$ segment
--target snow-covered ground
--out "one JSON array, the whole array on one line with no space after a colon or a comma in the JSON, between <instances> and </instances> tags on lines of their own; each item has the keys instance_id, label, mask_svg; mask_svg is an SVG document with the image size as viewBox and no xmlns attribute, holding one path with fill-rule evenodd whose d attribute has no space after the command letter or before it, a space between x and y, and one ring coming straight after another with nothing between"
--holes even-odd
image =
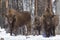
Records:
<instances>
[{"instance_id":1,"label":"snow-covered ground","mask_svg":"<svg viewBox=\"0 0 60 40\"><path fill-rule=\"evenodd\" d=\"M14 36L10 36L10 33L6 33L6 31L5 30L0 28L0 39L3 38L5 39L3 40L60 40L60 35L56 35L55 37L51 37L47 38L42 36L43 35L36 36L38 35L34 36L32 35L26 36L20 35Z\"/></svg>"},{"instance_id":2,"label":"snow-covered ground","mask_svg":"<svg viewBox=\"0 0 60 40\"><path fill-rule=\"evenodd\" d=\"M60 35L57 35L53 37L52 36L48 38L44 37L42 35L36 36L38 35L34 36L33 35L25 36L21 35L15 36L10 36L10 33L6 33L5 29L1 29L0 27L0 39L3 38L5 39L3 40L60 40ZM53 10L55 13L55 8ZM54 1L55 0L53 0L53 1Z\"/></svg>"}]
</instances>

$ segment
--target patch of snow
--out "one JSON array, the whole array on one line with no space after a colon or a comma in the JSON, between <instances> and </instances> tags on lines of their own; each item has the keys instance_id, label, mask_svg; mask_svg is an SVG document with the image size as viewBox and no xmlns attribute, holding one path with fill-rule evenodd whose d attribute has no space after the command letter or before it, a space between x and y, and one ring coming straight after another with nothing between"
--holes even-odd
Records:
<instances>
[{"instance_id":1,"label":"patch of snow","mask_svg":"<svg viewBox=\"0 0 60 40\"><path fill-rule=\"evenodd\" d=\"M60 40L60 35L57 35L53 37L52 36L48 38L46 37L41 36L43 35L36 36L38 35L33 36L33 35L26 36L20 35L14 36L10 36L10 33L6 33L5 29L1 29L0 27L0 39L3 38L5 39L3 40Z\"/></svg>"}]
</instances>

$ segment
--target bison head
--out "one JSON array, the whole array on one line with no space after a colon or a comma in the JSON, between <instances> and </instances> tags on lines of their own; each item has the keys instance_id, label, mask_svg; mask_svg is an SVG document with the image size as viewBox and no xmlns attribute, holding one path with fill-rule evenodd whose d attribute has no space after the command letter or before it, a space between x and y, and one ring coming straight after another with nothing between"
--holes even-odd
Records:
<instances>
[{"instance_id":1,"label":"bison head","mask_svg":"<svg viewBox=\"0 0 60 40\"><path fill-rule=\"evenodd\" d=\"M5 15L5 17L6 17L9 24L13 24L12 23L15 19L15 15Z\"/></svg>"}]
</instances>

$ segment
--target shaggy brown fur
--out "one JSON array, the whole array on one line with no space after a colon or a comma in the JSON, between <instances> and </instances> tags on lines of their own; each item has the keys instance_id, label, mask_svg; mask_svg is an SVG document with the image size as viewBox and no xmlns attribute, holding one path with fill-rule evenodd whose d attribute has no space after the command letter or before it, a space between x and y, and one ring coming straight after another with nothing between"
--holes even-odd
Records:
<instances>
[{"instance_id":1,"label":"shaggy brown fur","mask_svg":"<svg viewBox=\"0 0 60 40\"><path fill-rule=\"evenodd\" d=\"M52 28L52 33L53 31L52 35L55 36L55 30L59 23L59 16L55 15L54 16L52 19L52 23L53 27Z\"/></svg>"},{"instance_id":2,"label":"shaggy brown fur","mask_svg":"<svg viewBox=\"0 0 60 40\"><path fill-rule=\"evenodd\" d=\"M46 37L49 37L50 35L52 25L51 27L52 24L52 20L51 17L47 16L48 17L44 16L44 21L43 19L44 23L44 28L46 35Z\"/></svg>"},{"instance_id":3,"label":"shaggy brown fur","mask_svg":"<svg viewBox=\"0 0 60 40\"><path fill-rule=\"evenodd\" d=\"M47 0L48 4L44 15L43 16L44 29L45 29L46 37L49 37L51 35L55 36L55 29L59 22L59 18L56 14L55 16L54 13L52 11L52 7L51 0Z\"/></svg>"},{"instance_id":4,"label":"shaggy brown fur","mask_svg":"<svg viewBox=\"0 0 60 40\"><path fill-rule=\"evenodd\" d=\"M39 36L41 33L41 31L43 23L43 17L42 16L40 17L41 16L36 16L35 19L34 23L35 27L34 26L34 31L38 31ZM34 33L37 34L37 33L38 32Z\"/></svg>"},{"instance_id":5,"label":"shaggy brown fur","mask_svg":"<svg viewBox=\"0 0 60 40\"><path fill-rule=\"evenodd\" d=\"M49 17L51 16L45 17L44 15L44 21L43 19L44 23L44 27L46 34L47 38L48 37L51 35L55 36L55 31L56 27L59 23L59 17L55 15L52 17L53 16Z\"/></svg>"},{"instance_id":6,"label":"shaggy brown fur","mask_svg":"<svg viewBox=\"0 0 60 40\"><path fill-rule=\"evenodd\" d=\"M27 34L28 32L31 33L31 24L30 26L31 18L30 13L25 11L24 12L20 12L20 13L13 9L9 9L9 12L6 16L10 25L10 28L11 32L10 32L12 36L12 31L16 36L17 32L17 29L22 26L25 25L30 25L28 26L27 27L27 32L28 30Z\"/></svg>"},{"instance_id":7,"label":"shaggy brown fur","mask_svg":"<svg viewBox=\"0 0 60 40\"><path fill-rule=\"evenodd\" d=\"M35 25L34 32L35 30L38 31L38 32L40 36L41 25L40 26L40 21L38 17L35 17ZM37 35L37 32L36 33Z\"/></svg>"},{"instance_id":8,"label":"shaggy brown fur","mask_svg":"<svg viewBox=\"0 0 60 40\"><path fill-rule=\"evenodd\" d=\"M46 32L46 36L49 37L51 35L55 36L55 27L58 25L59 21L59 17L57 15L53 15L53 14L48 7L44 16L43 14L44 19L43 19L45 32Z\"/></svg>"}]
</instances>

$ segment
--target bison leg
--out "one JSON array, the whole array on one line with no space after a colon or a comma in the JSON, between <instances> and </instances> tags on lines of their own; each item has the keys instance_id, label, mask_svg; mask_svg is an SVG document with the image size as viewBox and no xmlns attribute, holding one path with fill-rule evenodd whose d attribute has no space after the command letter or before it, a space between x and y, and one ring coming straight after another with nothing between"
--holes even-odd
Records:
<instances>
[{"instance_id":1,"label":"bison leg","mask_svg":"<svg viewBox=\"0 0 60 40\"><path fill-rule=\"evenodd\" d=\"M40 36L41 27L40 25L38 28L38 32Z\"/></svg>"},{"instance_id":2,"label":"bison leg","mask_svg":"<svg viewBox=\"0 0 60 40\"><path fill-rule=\"evenodd\" d=\"M12 28L13 30L12 24L9 24L10 35L12 36Z\"/></svg>"},{"instance_id":3,"label":"bison leg","mask_svg":"<svg viewBox=\"0 0 60 40\"><path fill-rule=\"evenodd\" d=\"M25 29L24 25L22 29L23 35L25 34Z\"/></svg>"},{"instance_id":4,"label":"bison leg","mask_svg":"<svg viewBox=\"0 0 60 40\"><path fill-rule=\"evenodd\" d=\"M15 35L16 36L18 32L17 29L18 31L18 26L15 26L14 24L13 32Z\"/></svg>"},{"instance_id":5,"label":"bison leg","mask_svg":"<svg viewBox=\"0 0 60 40\"><path fill-rule=\"evenodd\" d=\"M12 30L10 30L10 34L12 37Z\"/></svg>"},{"instance_id":6,"label":"bison leg","mask_svg":"<svg viewBox=\"0 0 60 40\"><path fill-rule=\"evenodd\" d=\"M50 31L52 36L55 36L55 28L54 25L51 29L51 31Z\"/></svg>"},{"instance_id":7,"label":"bison leg","mask_svg":"<svg viewBox=\"0 0 60 40\"><path fill-rule=\"evenodd\" d=\"M17 35L17 31L15 31L15 37Z\"/></svg>"},{"instance_id":8,"label":"bison leg","mask_svg":"<svg viewBox=\"0 0 60 40\"><path fill-rule=\"evenodd\" d=\"M38 30L39 36L40 34L40 30Z\"/></svg>"},{"instance_id":9,"label":"bison leg","mask_svg":"<svg viewBox=\"0 0 60 40\"><path fill-rule=\"evenodd\" d=\"M32 34L31 31L31 22L28 22L27 27L27 35L31 35Z\"/></svg>"},{"instance_id":10,"label":"bison leg","mask_svg":"<svg viewBox=\"0 0 60 40\"><path fill-rule=\"evenodd\" d=\"M27 30L27 35L31 35L31 29L28 25Z\"/></svg>"},{"instance_id":11,"label":"bison leg","mask_svg":"<svg viewBox=\"0 0 60 40\"><path fill-rule=\"evenodd\" d=\"M10 34L12 37L12 28L10 26Z\"/></svg>"},{"instance_id":12,"label":"bison leg","mask_svg":"<svg viewBox=\"0 0 60 40\"><path fill-rule=\"evenodd\" d=\"M50 35L50 28L46 28L48 29L45 28L46 38L47 37L51 36Z\"/></svg>"},{"instance_id":13,"label":"bison leg","mask_svg":"<svg viewBox=\"0 0 60 40\"><path fill-rule=\"evenodd\" d=\"M31 35L31 28L28 28L27 31L27 35Z\"/></svg>"},{"instance_id":14,"label":"bison leg","mask_svg":"<svg viewBox=\"0 0 60 40\"><path fill-rule=\"evenodd\" d=\"M53 36L55 36L55 28L54 26L52 32L53 30Z\"/></svg>"},{"instance_id":15,"label":"bison leg","mask_svg":"<svg viewBox=\"0 0 60 40\"><path fill-rule=\"evenodd\" d=\"M53 27L51 27L50 34L52 37L53 35Z\"/></svg>"},{"instance_id":16,"label":"bison leg","mask_svg":"<svg viewBox=\"0 0 60 40\"><path fill-rule=\"evenodd\" d=\"M49 37L50 35L50 31L46 31L46 37Z\"/></svg>"}]
</instances>

